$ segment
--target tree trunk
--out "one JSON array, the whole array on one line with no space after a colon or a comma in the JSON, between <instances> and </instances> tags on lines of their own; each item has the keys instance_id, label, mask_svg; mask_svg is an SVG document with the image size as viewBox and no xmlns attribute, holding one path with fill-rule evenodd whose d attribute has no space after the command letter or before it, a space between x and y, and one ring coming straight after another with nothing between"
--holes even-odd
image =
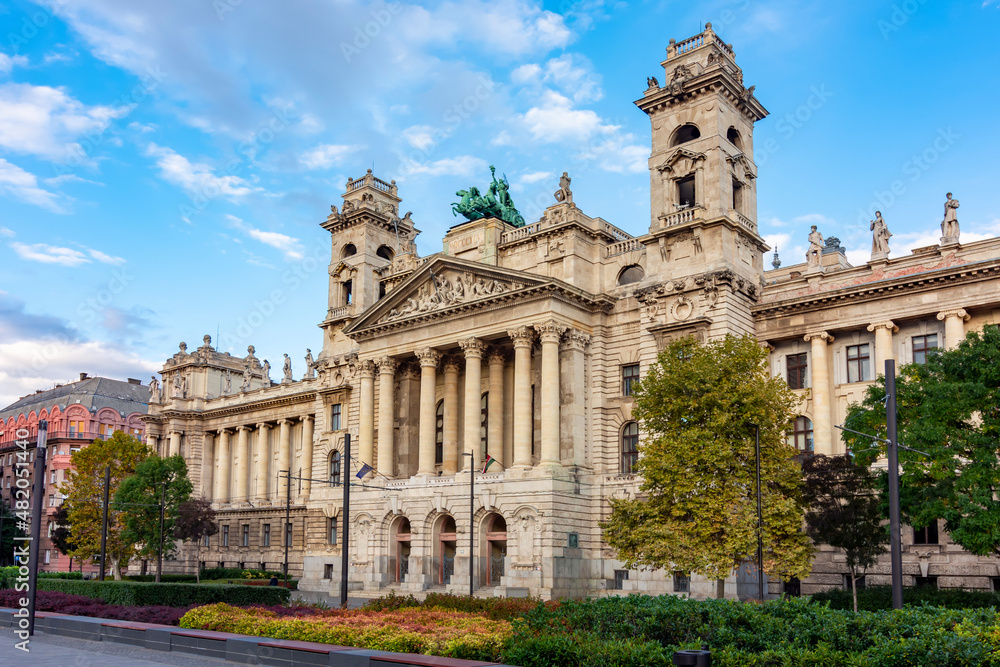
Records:
<instances>
[{"instance_id":1,"label":"tree trunk","mask_svg":"<svg viewBox=\"0 0 1000 667\"><path fill-rule=\"evenodd\" d=\"M858 609L857 591L856 584L857 578L853 572L851 572L851 580L852 590L853 604L854 612L857 613Z\"/></svg>"},{"instance_id":2,"label":"tree trunk","mask_svg":"<svg viewBox=\"0 0 1000 667\"><path fill-rule=\"evenodd\" d=\"M122 575L120 567L120 559L116 557L110 557L112 567L112 571L114 580L118 581L122 581Z\"/></svg>"}]
</instances>

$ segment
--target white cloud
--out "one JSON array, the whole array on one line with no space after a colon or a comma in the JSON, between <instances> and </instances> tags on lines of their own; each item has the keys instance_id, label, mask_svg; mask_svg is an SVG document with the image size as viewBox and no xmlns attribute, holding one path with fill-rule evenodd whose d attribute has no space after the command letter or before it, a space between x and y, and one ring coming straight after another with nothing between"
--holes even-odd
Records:
<instances>
[{"instance_id":1,"label":"white cloud","mask_svg":"<svg viewBox=\"0 0 1000 667\"><path fill-rule=\"evenodd\" d=\"M50 264L58 264L64 266L73 267L89 263L85 253L71 248L61 247L41 243L29 245L15 242L10 245L20 257L27 260Z\"/></svg>"},{"instance_id":2,"label":"white cloud","mask_svg":"<svg viewBox=\"0 0 1000 667\"><path fill-rule=\"evenodd\" d=\"M14 237L16 232L5 227L0 227L0 236L5 237Z\"/></svg>"},{"instance_id":3,"label":"white cloud","mask_svg":"<svg viewBox=\"0 0 1000 667\"><path fill-rule=\"evenodd\" d=\"M532 184L552 177L552 173L545 171L537 171L535 172L531 172L521 175L518 180L520 184Z\"/></svg>"},{"instance_id":4,"label":"white cloud","mask_svg":"<svg viewBox=\"0 0 1000 667\"><path fill-rule=\"evenodd\" d=\"M45 179L44 180L45 183L51 186L57 187L67 182L84 183L101 186L103 187L104 183L82 178L74 174L62 174L57 176Z\"/></svg>"},{"instance_id":5,"label":"white cloud","mask_svg":"<svg viewBox=\"0 0 1000 667\"><path fill-rule=\"evenodd\" d=\"M416 125L408 128L403 131L403 136L412 147L426 151L434 146L437 142L434 135L437 132L442 135L437 139L445 138L443 132L427 125Z\"/></svg>"},{"instance_id":6,"label":"white cloud","mask_svg":"<svg viewBox=\"0 0 1000 667\"><path fill-rule=\"evenodd\" d=\"M320 144L300 154L299 159L299 163L305 167L311 169L327 169L339 163L346 156L364 148L364 146L358 145L348 145Z\"/></svg>"},{"instance_id":7,"label":"white cloud","mask_svg":"<svg viewBox=\"0 0 1000 667\"><path fill-rule=\"evenodd\" d=\"M513 144L513 139L510 133L506 130L501 130L490 142L490 146L505 146Z\"/></svg>"},{"instance_id":8,"label":"white cloud","mask_svg":"<svg viewBox=\"0 0 1000 667\"><path fill-rule=\"evenodd\" d=\"M433 176L469 176L480 174L488 169L488 165L482 158L466 155L422 163L411 161L404 162L402 168L404 173L396 179L401 180L405 177L419 174Z\"/></svg>"},{"instance_id":9,"label":"white cloud","mask_svg":"<svg viewBox=\"0 0 1000 667\"><path fill-rule=\"evenodd\" d=\"M14 55L13 57L3 53L0 53L0 74L10 73L14 66L25 66L29 63L27 57L22 55Z\"/></svg>"},{"instance_id":10,"label":"white cloud","mask_svg":"<svg viewBox=\"0 0 1000 667\"><path fill-rule=\"evenodd\" d=\"M126 263L125 259L120 257L108 255L102 252L88 248L87 251L92 257L100 262L109 264L118 265Z\"/></svg>"},{"instance_id":11,"label":"white cloud","mask_svg":"<svg viewBox=\"0 0 1000 667\"><path fill-rule=\"evenodd\" d=\"M227 213L225 217L229 220L232 226L244 232L253 239L270 246L281 251L287 260L297 260L303 257L300 239L276 232L267 231L252 227L236 216ZM247 251L251 255L251 259L255 259L253 255ZM233 239L238 243L238 239Z\"/></svg>"},{"instance_id":12,"label":"white cloud","mask_svg":"<svg viewBox=\"0 0 1000 667\"><path fill-rule=\"evenodd\" d=\"M0 193L6 194L24 202L42 207L56 213L64 213L63 209L58 203L56 194L39 187L36 176L0 157Z\"/></svg>"},{"instance_id":13,"label":"white cloud","mask_svg":"<svg viewBox=\"0 0 1000 667\"><path fill-rule=\"evenodd\" d=\"M549 84L569 97L576 103L594 102L604 97L600 85L600 77L593 72L591 63L581 55L566 53L545 63L544 67L534 64L527 64L519 67L512 72L511 81L516 84L536 88Z\"/></svg>"},{"instance_id":14,"label":"white cloud","mask_svg":"<svg viewBox=\"0 0 1000 667\"><path fill-rule=\"evenodd\" d=\"M8 83L0 86L0 146L16 153L35 155L50 160L64 162L72 158L82 160L88 153L78 141L81 137L99 134L105 130L111 121L128 113L130 107L87 106L67 94L64 89L20 83Z\"/></svg>"},{"instance_id":15,"label":"white cloud","mask_svg":"<svg viewBox=\"0 0 1000 667\"><path fill-rule=\"evenodd\" d=\"M262 189L235 175L217 176L210 165L191 162L168 147L161 147L151 142L146 150L146 155L155 157L162 179L181 187L190 194L206 197L223 196L232 199L240 198L256 192L262 192Z\"/></svg>"},{"instance_id":16,"label":"white cloud","mask_svg":"<svg viewBox=\"0 0 1000 667\"><path fill-rule=\"evenodd\" d=\"M316 115L309 113L303 113L299 125L299 127L304 131L310 133L316 133L321 131L325 128L322 122Z\"/></svg>"},{"instance_id":17,"label":"white cloud","mask_svg":"<svg viewBox=\"0 0 1000 667\"><path fill-rule=\"evenodd\" d=\"M617 126L604 124L598 114L591 110L574 109L570 99L556 92L550 90L543 93L540 105L532 107L522 117L523 122L535 140L550 142L570 141L575 142L587 141L596 134L609 134L617 130Z\"/></svg>"}]
</instances>

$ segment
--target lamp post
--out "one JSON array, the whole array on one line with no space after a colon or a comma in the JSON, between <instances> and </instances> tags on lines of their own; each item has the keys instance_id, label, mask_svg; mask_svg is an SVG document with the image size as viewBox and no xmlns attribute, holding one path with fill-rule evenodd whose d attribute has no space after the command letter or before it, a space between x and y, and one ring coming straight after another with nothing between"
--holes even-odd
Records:
<instances>
[{"instance_id":1,"label":"lamp post","mask_svg":"<svg viewBox=\"0 0 1000 667\"><path fill-rule=\"evenodd\" d=\"M757 530L757 536L758 596L761 601L765 600L764 587L763 558L762 528L762 504L761 481L761 462L760 439L760 429L758 424L752 424L755 430L755 452L756 474Z\"/></svg>"},{"instance_id":2,"label":"lamp post","mask_svg":"<svg viewBox=\"0 0 1000 667\"><path fill-rule=\"evenodd\" d=\"M895 366L894 359L886 359L885 365L886 414L887 424L887 442L890 524L890 554L893 609L902 609L903 605L900 523L899 474L897 431Z\"/></svg>"},{"instance_id":3,"label":"lamp post","mask_svg":"<svg viewBox=\"0 0 1000 667\"><path fill-rule=\"evenodd\" d=\"M159 543L157 557L157 563L156 582L161 583L162 560L164 537L164 525L165 503L166 498L167 482L163 482L163 486L161 496L161 501L159 509Z\"/></svg>"}]
</instances>

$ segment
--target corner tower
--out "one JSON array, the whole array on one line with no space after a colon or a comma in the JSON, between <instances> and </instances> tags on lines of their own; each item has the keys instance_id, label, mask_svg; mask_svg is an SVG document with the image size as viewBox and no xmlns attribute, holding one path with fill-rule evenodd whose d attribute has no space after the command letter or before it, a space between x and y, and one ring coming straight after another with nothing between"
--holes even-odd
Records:
<instances>
[{"instance_id":1,"label":"corner tower","mask_svg":"<svg viewBox=\"0 0 1000 667\"><path fill-rule=\"evenodd\" d=\"M734 301L727 304L727 312L716 314L713 333L743 333L754 329L748 309L759 293L763 256L767 247L758 234L756 207L756 166L753 161L753 124L767 116L767 111L753 95L754 87L746 88L732 48L713 32L710 22L702 33L679 42L671 39L662 65L664 72L663 86L654 76L648 79L646 92L635 104L651 118L652 148L649 160L651 203L650 236L659 247L658 273L672 279L688 277L701 281L718 279L705 276L721 276L726 283L732 275ZM736 283L755 286L753 290L735 288Z\"/></svg>"},{"instance_id":2,"label":"corner tower","mask_svg":"<svg viewBox=\"0 0 1000 667\"><path fill-rule=\"evenodd\" d=\"M359 179L348 178L343 196L342 211L333 205L327 219L320 225L331 233L331 260L329 266L328 311L320 326L324 331L323 356L349 353L354 344L340 333L344 327L377 302L385 294L380 278L383 271L396 259L415 254L415 238L419 231L415 229L409 213L401 218L399 214L400 199L395 181L386 182L374 176L371 169Z\"/></svg>"}]
</instances>

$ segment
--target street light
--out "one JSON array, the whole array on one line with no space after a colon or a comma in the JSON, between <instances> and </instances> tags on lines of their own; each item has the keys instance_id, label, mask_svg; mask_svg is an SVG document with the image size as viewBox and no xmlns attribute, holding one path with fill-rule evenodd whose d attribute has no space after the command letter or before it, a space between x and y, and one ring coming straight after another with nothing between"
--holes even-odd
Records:
<instances>
[{"instance_id":1,"label":"street light","mask_svg":"<svg viewBox=\"0 0 1000 667\"><path fill-rule=\"evenodd\" d=\"M764 593L763 554L762 539L762 505L761 482L760 430L758 424L752 424L755 430L756 485L757 517L757 549L758 581L758 596L761 601L765 600Z\"/></svg>"}]
</instances>

